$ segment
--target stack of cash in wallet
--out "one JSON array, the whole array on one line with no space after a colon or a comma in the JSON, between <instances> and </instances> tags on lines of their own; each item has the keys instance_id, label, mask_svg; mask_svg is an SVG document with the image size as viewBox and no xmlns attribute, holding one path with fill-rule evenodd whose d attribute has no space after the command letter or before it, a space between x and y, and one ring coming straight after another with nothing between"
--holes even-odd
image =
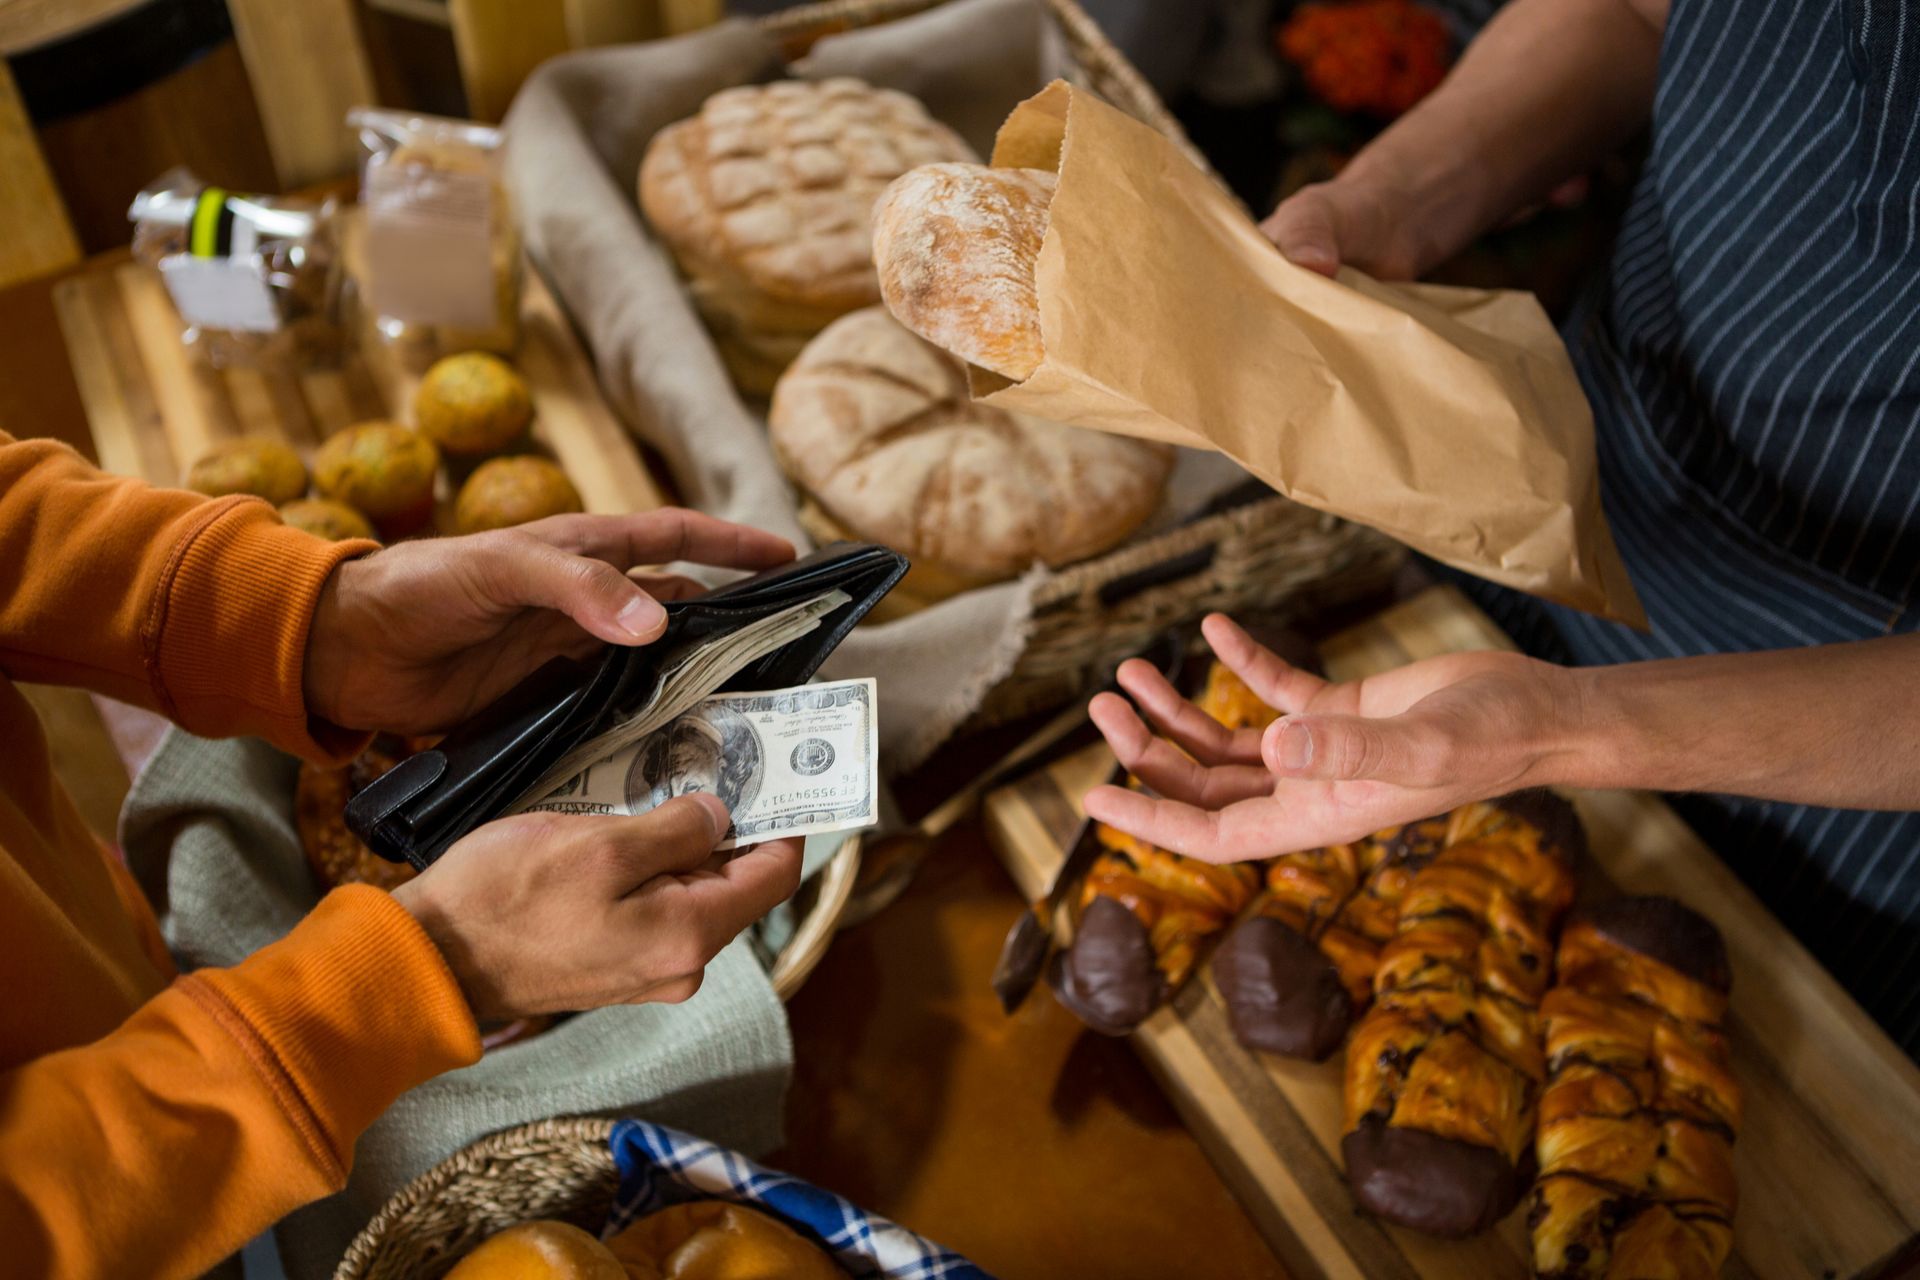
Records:
<instances>
[{"instance_id":1,"label":"stack of cash in wallet","mask_svg":"<svg viewBox=\"0 0 1920 1280\"><path fill-rule=\"evenodd\" d=\"M742 669L818 627L821 618L849 601L846 592L833 590L725 635L688 643L664 656L655 690L635 712L569 753L536 782L510 810L609 815L645 813L673 796L707 790L720 796L734 820L722 849L769 839L861 828L877 821L877 731L873 680L855 680L778 690L716 694L712 692Z\"/></svg>"}]
</instances>

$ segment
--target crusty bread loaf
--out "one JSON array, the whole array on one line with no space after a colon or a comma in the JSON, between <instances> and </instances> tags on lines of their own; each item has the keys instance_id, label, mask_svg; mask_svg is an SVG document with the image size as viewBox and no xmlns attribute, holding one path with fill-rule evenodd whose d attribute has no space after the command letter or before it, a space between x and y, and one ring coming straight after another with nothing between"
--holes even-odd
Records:
<instances>
[{"instance_id":1,"label":"crusty bread loaf","mask_svg":"<svg viewBox=\"0 0 1920 1280\"><path fill-rule=\"evenodd\" d=\"M912 331L962 359L1016 381L1030 377L1044 355L1033 274L1047 227L1056 176L1047 171L951 163L924 166L896 179L874 209L874 259L879 271L882 297L893 314Z\"/></svg>"},{"instance_id":2,"label":"crusty bread loaf","mask_svg":"<svg viewBox=\"0 0 1920 1280\"><path fill-rule=\"evenodd\" d=\"M779 382L769 417L772 444L787 473L841 528L927 561L962 583L976 584L1020 574L1036 560L1058 566L1098 553L1121 542L1157 508L1172 455L1166 447L1088 431L1006 412L971 400L961 366L874 307L838 320L811 343Z\"/></svg>"},{"instance_id":3,"label":"crusty bread loaf","mask_svg":"<svg viewBox=\"0 0 1920 1280\"><path fill-rule=\"evenodd\" d=\"M663 129L652 139L639 172L639 200L649 223L671 249L742 388L763 393L807 338L841 315L880 299L871 256L870 214L876 197L892 179L918 164L972 158L965 141L931 118L914 98L846 77L817 82L791 81L731 88L709 97L698 115Z\"/></svg>"}]
</instances>

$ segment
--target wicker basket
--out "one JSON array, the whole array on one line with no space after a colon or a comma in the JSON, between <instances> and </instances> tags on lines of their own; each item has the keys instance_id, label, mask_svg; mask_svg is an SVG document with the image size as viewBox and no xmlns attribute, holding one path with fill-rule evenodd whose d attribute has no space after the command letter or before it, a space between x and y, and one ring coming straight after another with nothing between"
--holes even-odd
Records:
<instances>
[{"instance_id":1,"label":"wicker basket","mask_svg":"<svg viewBox=\"0 0 1920 1280\"><path fill-rule=\"evenodd\" d=\"M1197 166L1212 173L1211 166L1139 71L1110 40L1076 0L1041 0L1064 40L1073 64L1071 79L1174 140ZM801 5L761 19L760 27L778 40L787 59L793 62L826 35L880 24L935 8L946 0L824 0L820 3Z\"/></svg>"},{"instance_id":2,"label":"wicker basket","mask_svg":"<svg viewBox=\"0 0 1920 1280\"><path fill-rule=\"evenodd\" d=\"M436 1280L487 1236L521 1221L542 1218L566 1220L597 1235L610 1213L619 1179L609 1142L614 1122L608 1119L566 1118L538 1121L486 1137L442 1161L395 1194L354 1238L335 1272L335 1280Z\"/></svg>"},{"instance_id":3,"label":"wicker basket","mask_svg":"<svg viewBox=\"0 0 1920 1280\"><path fill-rule=\"evenodd\" d=\"M1403 549L1382 535L1270 495L1231 511L1212 515L1067 568L1040 584L1032 603L1033 625L1026 648L1010 674L990 692L970 724L980 728L1063 704L1098 684L1117 661L1139 650L1165 627L1213 611L1302 610L1359 596L1383 587L1404 557ZM1196 165L1211 174L1211 167L1143 76L1075 0L1040 0L1062 37L1071 64L1068 77L1176 142ZM761 19L791 61L827 35L886 22L937 7L943 0L826 0Z\"/></svg>"},{"instance_id":4,"label":"wicker basket","mask_svg":"<svg viewBox=\"0 0 1920 1280\"><path fill-rule=\"evenodd\" d=\"M791 938L774 959L767 975L777 997L784 1002L792 997L823 959L854 889L862 865L864 840L860 833L850 834L827 864L805 883L794 901L800 919Z\"/></svg>"}]
</instances>

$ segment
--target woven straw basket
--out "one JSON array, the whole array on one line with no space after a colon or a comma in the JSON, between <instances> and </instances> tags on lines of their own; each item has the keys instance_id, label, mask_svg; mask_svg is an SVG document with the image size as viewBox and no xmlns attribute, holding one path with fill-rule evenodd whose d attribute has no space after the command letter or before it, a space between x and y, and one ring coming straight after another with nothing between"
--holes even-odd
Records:
<instances>
[{"instance_id":1,"label":"woven straw basket","mask_svg":"<svg viewBox=\"0 0 1920 1280\"><path fill-rule=\"evenodd\" d=\"M565 1220L598 1235L611 1209L619 1178L609 1144L614 1122L608 1119L562 1118L534 1122L481 1139L433 1167L396 1193L353 1240L335 1273L335 1280L436 1280L486 1237L517 1222L543 1218Z\"/></svg>"},{"instance_id":2,"label":"woven straw basket","mask_svg":"<svg viewBox=\"0 0 1920 1280\"><path fill-rule=\"evenodd\" d=\"M1008 676L987 695L971 726L984 727L1064 704L1098 684L1119 660L1142 649L1164 628L1209 612L1312 608L1365 594L1383 586L1403 557L1403 550L1382 535L1268 494L1236 510L1206 517L1069 567L1041 584L1033 600L1033 625L1026 648ZM1067 76L1173 140L1203 171L1212 169L1146 80L1075 0L1042 0L1072 61ZM790 61L826 35L905 17L935 7L944 0L828 0L763 18L762 27L777 38Z\"/></svg>"},{"instance_id":3,"label":"woven straw basket","mask_svg":"<svg viewBox=\"0 0 1920 1280\"><path fill-rule=\"evenodd\" d=\"M768 973L769 982L780 1001L789 1000L823 959L854 889L862 865L864 840L858 832L848 835L832 858L803 886L795 900L799 921L792 936L774 959Z\"/></svg>"}]
</instances>

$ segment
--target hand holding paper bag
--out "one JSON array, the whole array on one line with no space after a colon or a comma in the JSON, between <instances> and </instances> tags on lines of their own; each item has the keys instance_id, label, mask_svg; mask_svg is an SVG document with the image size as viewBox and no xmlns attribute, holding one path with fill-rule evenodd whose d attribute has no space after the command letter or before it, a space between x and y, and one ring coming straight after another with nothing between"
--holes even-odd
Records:
<instances>
[{"instance_id":1,"label":"hand holding paper bag","mask_svg":"<svg viewBox=\"0 0 1920 1280\"><path fill-rule=\"evenodd\" d=\"M1029 377L1016 382L976 368L974 394L987 403L1072 425L1225 452L1277 490L1299 502L1372 526L1449 565L1584 610L1644 627L1644 615L1601 513L1590 411L1561 342L1534 298L1518 292L1383 284L1350 269L1331 281L1285 261L1229 195L1161 135L1081 90L1058 81L1014 110L998 136L993 165L1058 174L1032 280L1044 353ZM927 253L926 237L957 234L887 207L915 177L910 173L882 198L875 248L884 283L893 258ZM886 300L904 322L936 343L946 337L901 305L895 289Z\"/></svg>"}]
</instances>

